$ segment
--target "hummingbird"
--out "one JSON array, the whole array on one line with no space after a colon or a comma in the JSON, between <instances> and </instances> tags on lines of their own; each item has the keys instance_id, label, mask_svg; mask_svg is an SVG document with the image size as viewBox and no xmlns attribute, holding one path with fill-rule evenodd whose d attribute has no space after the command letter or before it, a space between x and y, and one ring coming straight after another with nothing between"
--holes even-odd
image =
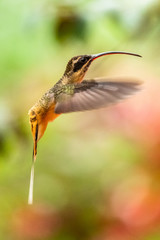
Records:
<instances>
[{"instance_id":1,"label":"hummingbird","mask_svg":"<svg viewBox=\"0 0 160 240\"><path fill-rule=\"evenodd\" d=\"M37 151L37 144L40 139L43 135L46 129L49 122L52 121L62 114L65 113L73 112L90 110L107 107L108 106L116 103L137 91L141 82L134 79L129 80L124 78L115 79L109 78L99 78L84 80L84 77L92 62L100 57L108 55L117 54L123 54L141 57L140 55L128 52L114 51L109 51L96 54L88 55L83 55L75 56L69 60L63 75L57 83L43 95L39 101L29 110L29 116L34 145L33 148L33 163L36 159Z\"/></svg>"}]
</instances>

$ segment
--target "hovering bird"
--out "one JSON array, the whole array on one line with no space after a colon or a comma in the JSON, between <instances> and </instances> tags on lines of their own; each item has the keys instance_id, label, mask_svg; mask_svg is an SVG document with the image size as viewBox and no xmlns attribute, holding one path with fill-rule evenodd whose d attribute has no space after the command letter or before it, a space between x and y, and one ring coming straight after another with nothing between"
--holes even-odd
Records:
<instances>
[{"instance_id":1,"label":"hovering bird","mask_svg":"<svg viewBox=\"0 0 160 240\"><path fill-rule=\"evenodd\" d=\"M70 59L67 65L64 73L62 77L52 88L48 90L36 104L29 110L29 114L31 129L33 137L34 146L33 147L33 163L36 159L37 151L37 143L43 135L49 122L52 121L60 115L60 114L65 113L90 110L105 107L111 104L114 104L132 94L139 89L140 82L134 79L115 79L107 78L84 80L84 77L91 63L96 59L102 56L114 54L125 54L134 56L141 57L140 55L132 53L126 52L110 51L112 52L105 52L97 54L89 55L82 55L76 56ZM33 179L33 171L31 174ZM30 198L29 202L33 201Z\"/></svg>"}]
</instances>

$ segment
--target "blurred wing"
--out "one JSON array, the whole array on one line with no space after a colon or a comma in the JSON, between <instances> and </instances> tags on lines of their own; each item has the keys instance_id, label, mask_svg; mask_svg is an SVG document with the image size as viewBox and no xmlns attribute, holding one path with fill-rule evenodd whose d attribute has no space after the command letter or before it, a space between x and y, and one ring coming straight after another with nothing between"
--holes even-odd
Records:
<instances>
[{"instance_id":1,"label":"blurred wing","mask_svg":"<svg viewBox=\"0 0 160 240\"><path fill-rule=\"evenodd\" d=\"M97 79L95 80L84 80L83 82L75 84L74 86L74 90L72 94L62 93L61 100L56 103L55 109L55 113L59 114L62 113L91 110L100 108L105 107L111 104L114 104L139 90L139 86L141 82L135 80L131 80L111 79Z\"/></svg>"}]
</instances>

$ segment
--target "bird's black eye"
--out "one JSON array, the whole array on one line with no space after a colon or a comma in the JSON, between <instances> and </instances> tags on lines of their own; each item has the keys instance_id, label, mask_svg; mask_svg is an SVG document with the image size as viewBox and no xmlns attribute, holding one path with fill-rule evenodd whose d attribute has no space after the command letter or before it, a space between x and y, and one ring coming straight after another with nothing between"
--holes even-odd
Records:
<instances>
[{"instance_id":1,"label":"bird's black eye","mask_svg":"<svg viewBox=\"0 0 160 240\"><path fill-rule=\"evenodd\" d=\"M78 59L78 60L74 65L73 71L76 72L83 67L84 64L87 63L88 59L87 57L82 57Z\"/></svg>"},{"instance_id":2,"label":"bird's black eye","mask_svg":"<svg viewBox=\"0 0 160 240\"><path fill-rule=\"evenodd\" d=\"M84 57L82 57L80 60L81 63L84 63L88 60Z\"/></svg>"}]
</instances>

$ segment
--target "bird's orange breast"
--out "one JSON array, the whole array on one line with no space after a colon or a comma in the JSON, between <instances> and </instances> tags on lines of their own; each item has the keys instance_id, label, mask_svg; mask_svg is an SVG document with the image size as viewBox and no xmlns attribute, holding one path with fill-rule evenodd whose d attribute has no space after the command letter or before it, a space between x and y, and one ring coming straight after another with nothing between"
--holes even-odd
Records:
<instances>
[{"instance_id":1,"label":"bird's orange breast","mask_svg":"<svg viewBox=\"0 0 160 240\"><path fill-rule=\"evenodd\" d=\"M55 105L53 105L48 109L43 108L42 106L36 105L34 107L33 106L29 112L31 128L32 133L33 137L34 140L35 136L35 128L38 123L38 136L37 140L39 140L43 135L47 127L48 123L49 122L50 122L57 118L60 114L56 114L54 111Z\"/></svg>"},{"instance_id":2,"label":"bird's orange breast","mask_svg":"<svg viewBox=\"0 0 160 240\"><path fill-rule=\"evenodd\" d=\"M39 121L37 122L39 122L38 126L39 124L38 131L38 140L42 137L47 127L48 123L49 122L50 122L57 118L60 114L56 114L54 111L54 107L56 106L53 106L45 112L42 116L39 116Z\"/></svg>"}]
</instances>

